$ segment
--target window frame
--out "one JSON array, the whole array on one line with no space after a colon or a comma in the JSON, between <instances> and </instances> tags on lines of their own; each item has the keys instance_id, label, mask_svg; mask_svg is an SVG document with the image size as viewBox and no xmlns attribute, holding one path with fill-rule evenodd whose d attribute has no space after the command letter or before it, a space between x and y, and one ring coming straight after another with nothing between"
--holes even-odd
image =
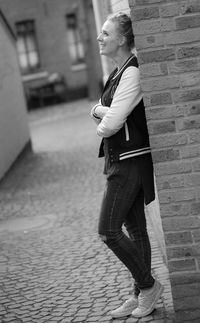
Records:
<instances>
[{"instance_id":1,"label":"window frame","mask_svg":"<svg viewBox=\"0 0 200 323\"><path fill-rule=\"evenodd\" d=\"M68 50L72 65L72 67L75 67L81 65L81 66L85 65L85 51L84 44L81 39L81 36L79 28L77 21L78 21L76 13L72 12L65 15L67 39L68 45ZM70 31L71 33L71 40L70 37ZM71 53L74 52L74 54Z\"/></svg>"},{"instance_id":2,"label":"window frame","mask_svg":"<svg viewBox=\"0 0 200 323\"><path fill-rule=\"evenodd\" d=\"M37 40L37 36L35 20L33 19L27 19L25 20L18 21L15 23L16 33L16 37L17 49L19 60L19 64L23 75L31 74L35 72L38 72L41 66L40 60L39 49ZM27 66L23 68L21 61L22 56L23 54L26 61ZM35 57L36 63L31 62L31 55L35 54ZM24 50L20 50L19 47L19 43L20 37L22 42L21 45L21 49L24 45ZM32 45L32 49L30 48Z\"/></svg>"}]
</instances>

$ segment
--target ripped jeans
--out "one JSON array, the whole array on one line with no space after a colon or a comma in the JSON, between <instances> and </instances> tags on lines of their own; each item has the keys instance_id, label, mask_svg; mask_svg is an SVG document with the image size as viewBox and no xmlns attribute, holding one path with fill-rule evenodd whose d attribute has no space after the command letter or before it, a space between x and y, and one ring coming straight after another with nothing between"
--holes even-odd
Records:
<instances>
[{"instance_id":1,"label":"ripped jeans","mask_svg":"<svg viewBox=\"0 0 200 323\"><path fill-rule=\"evenodd\" d=\"M152 287L154 283L154 279L151 274L151 248L147 231L146 220L144 210L144 198L139 167L139 159L131 158L119 162L113 163L110 167L107 173L107 180L101 207L98 232L102 240L113 252L119 259L129 270L135 281L135 295L139 294L140 289L148 288ZM127 233L124 233L123 225L126 227Z\"/></svg>"}]
</instances>

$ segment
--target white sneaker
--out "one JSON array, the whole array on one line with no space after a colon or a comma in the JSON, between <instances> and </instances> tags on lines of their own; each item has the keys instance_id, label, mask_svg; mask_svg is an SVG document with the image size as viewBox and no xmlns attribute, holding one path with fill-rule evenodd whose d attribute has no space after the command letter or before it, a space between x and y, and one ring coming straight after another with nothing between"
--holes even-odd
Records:
<instances>
[{"instance_id":1,"label":"white sneaker","mask_svg":"<svg viewBox=\"0 0 200 323\"><path fill-rule=\"evenodd\" d=\"M132 311L138 306L138 300L136 296L132 296L121 305L121 306L114 310L110 312L111 316L114 318L119 318L131 315Z\"/></svg>"},{"instance_id":2,"label":"white sneaker","mask_svg":"<svg viewBox=\"0 0 200 323\"><path fill-rule=\"evenodd\" d=\"M158 300L162 294L164 289L164 288L159 282L155 280L155 282L152 288L141 290L139 295L138 298L138 307L132 312L132 316L137 317L143 317L148 315L153 311Z\"/></svg>"}]
</instances>

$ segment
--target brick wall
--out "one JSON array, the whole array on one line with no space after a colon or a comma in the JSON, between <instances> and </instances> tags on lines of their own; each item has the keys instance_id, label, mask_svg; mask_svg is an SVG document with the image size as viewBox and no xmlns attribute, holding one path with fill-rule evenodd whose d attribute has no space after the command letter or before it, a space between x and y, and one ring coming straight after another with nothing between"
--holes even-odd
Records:
<instances>
[{"instance_id":1,"label":"brick wall","mask_svg":"<svg viewBox=\"0 0 200 323\"><path fill-rule=\"evenodd\" d=\"M173 1L167 0L129 0L137 50L141 73L143 91L153 156L161 214L165 238L168 262L172 287L172 291L177 322L200 322L200 18L200 0Z\"/></svg>"}]
</instances>

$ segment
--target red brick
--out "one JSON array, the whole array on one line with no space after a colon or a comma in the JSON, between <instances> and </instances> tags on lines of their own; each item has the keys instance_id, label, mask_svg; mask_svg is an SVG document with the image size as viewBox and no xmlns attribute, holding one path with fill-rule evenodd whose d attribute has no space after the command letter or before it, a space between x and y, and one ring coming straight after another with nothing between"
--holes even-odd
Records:
<instances>
[{"instance_id":1,"label":"red brick","mask_svg":"<svg viewBox=\"0 0 200 323\"><path fill-rule=\"evenodd\" d=\"M148 123L149 134L161 134L170 132L174 132L176 130L175 121L173 120L171 121L163 121Z\"/></svg>"},{"instance_id":2,"label":"red brick","mask_svg":"<svg viewBox=\"0 0 200 323\"><path fill-rule=\"evenodd\" d=\"M195 72L200 70L200 59L189 59L187 60L182 60L171 62L168 63L169 71L169 72L173 74L176 73L182 73L194 71Z\"/></svg>"},{"instance_id":3,"label":"red brick","mask_svg":"<svg viewBox=\"0 0 200 323\"><path fill-rule=\"evenodd\" d=\"M152 20L148 21L143 21L135 22L134 25L134 34L137 35L145 35L153 33L156 33L161 30L160 29L161 27L160 20L151 21Z\"/></svg>"},{"instance_id":4,"label":"red brick","mask_svg":"<svg viewBox=\"0 0 200 323\"><path fill-rule=\"evenodd\" d=\"M195 131L191 132L188 132L189 143L191 144L195 144L200 143L200 140L199 131Z\"/></svg>"},{"instance_id":5,"label":"red brick","mask_svg":"<svg viewBox=\"0 0 200 323\"><path fill-rule=\"evenodd\" d=\"M200 159L196 159L195 161L194 159L192 166L193 166L193 170L198 172L199 170L200 172Z\"/></svg>"},{"instance_id":6,"label":"red brick","mask_svg":"<svg viewBox=\"0 0 200 323\"><path fill-rule=\"evenodd\" d=\"M154 165L154 167L156 174L157 175L174 174L189 173L192 171L192 167L191 162L183 161L177 161L179 162L162 163Z\"/></svg>"},{"instance_id":7,"label":"red brick","mask_svg":"<svg viewBox=\"0 0 200 323\"><path fill-rule=\"evenodd\" d=\"M148 19L155 18L159 18L159 8L157 7L147 7L143 8L131 10L131 13L133 17L133 20L136 21Z\"/></svg>"},{"instance_id":8,"label":"red brick","mask_svg":"<svg viewBox=\"0 0 200 323\"><path fill-rule=\"evenodd\" d=\"M181 14L183 15L190 14L198 12L200 12L200 5L199 0L190 0L189 2L185 2L184 4L184 1L181 7Z\"/></svg>"},{"instance_id":9,"label":"red brick","mask_svg":"<svg viewBox=\"0 0 200 323\"><path fill-rule=\"evenodd\" d=\"M200 308L200 297L190 297L184 296L186 297L181 298L181 302L178 302L175 297L175 300L174 301L177 306L176 307L177 311L183 311L181 310Z\"/></svg>"},{"instance_id":10,"label":"red brick","mask_svg":"<svg viewBox=\"0 0 200 323\"><path fill-rule=\"evenodd\" d=\"M186 310L176 311L176 318L177 322L181 322L181 323L185 322L186 323L199 323L200 313L200 309L194 309L188 310L190 309L184 309Z\"/></svg>"},{"instance_id":11,"label":"red brick","mask_svg":"<svg viewBox=\"0 0 200 323\"><path fill-rule=\"evenodd\" d=\"M170 31L175 30L175 24L174 19L170 18L164 18L161 20L148 20L136 22L134 24L134 34L137 35L145 35L154 34L162 32Z\"/></svg>"},{"instance_id":12,"label":"red brick","mask_svg":"<svg viewBox=\"0 0 200 323\"><path fill-rule=\"evenodd\" d=\"M171 94L170 92L161 92L159 93L155 93L147 95L147 94L144 95L144 99L145 105L146 107L159 105L163 105L170 104L172 103L172 99Z\"/></svg>"},{"instance_id":13,"label":"red brick","mask_svg":"<svg viewBox=\"0 0 200 323\"><path fill-rule=\"evenodd\" d=\"M193 215L199 215L200 213L200 202L195 202L191 203L191 212L189 212ZM200 241L200 237L199 235L199 239Z\"/></svg>"},{"instance_id":14,"label":"red brick","mask_svg":"<svg viewBox=\"0 0 200 323\"><path fill-rule=\"evenodd\" d=\"M156 181L158 190L168 189L173 188L177 188L184 187L185 182L184 181L185 178L184 175L180 174L182 175L164 176L160 176L156 178Z\"/></svg>"},{"instance_id":15,"label":"red brick","mask_svg":"<svg viewBox=\"0 0 200 323\"><path fill-rule=\"evenodd\" d=\"M176 124L177 125L177 129L182 131L182 130L199 129L200 129L200 116L195 116L197 117L194 117L179 119Z\"/></svg>"},{"instance_id":16,"label":"red brick","mask_svg":"<svg viewBox=\"0 0 200 323\"><path fill-rule=\"evenodd\" d=\"M182 103L181 105L177 105L173 106L174 105L169 105L157 107L150 107L146 108L146 114L147 120L153 120L177 118L183 116L184 116L184 106Z\"/></svg>"},{"instance_id":17,"label":"red brick","mask_svg":"<svg viewBox=\"0 0 200 323\"><path fill-rule=\"evenodd\" d=\"M185 111L186 115L189 116L196 115L200 114L200 104L199 102L195 102L195 103L186 106Z\"/></svg>"},{"instance_id":18,"label":"red brick","mask_svg":"<svg viewBox=\"0 0 200 323\"><path fill-rule=\"evenodd\" d=\"M194 145L189 145L191 146L187 146L180 149L181 157L182 159L187 158L189 158L200 157L200 146Z\"/></svg>"},{"instance_id":19,"label":"red brick","mask_svg":"<svg viewBox=\"0 0 200 323\"><path fill-rule=\"evenodd\" d=\"M152 155L154 163L164 162L167 161L171 161L176 160L180 158L180 154L179 150L175 149L166 149L164 150L154 150L152 151Z\"/></svg>"},{"instance_id":20,"label":"red brick","mask_svg":"<svg viewBox=\"0 0 200 323\"><path fill-rule=\"evenodd\" d=\"M188 271L192 271L196 270L196 264L194 259L187 259L185 260L172 260L168 262L169 273L170 272L175 272Z\"/></svg>"},{"instance_id":21,"label":"red brick","mask_svg":"<svg viewBox=\"0 0 200 323\"><path fill-rule=\"evenodd\" d=\"M199 41L200 29L200 28L194 28L192 29L187 29L182 31L178 31L167 33L165 39L165 44L168 45L174 45L188 43Z\"/></svg>"},{"instance_id":22,"label":"red brick","mask_svg":"<svg viewBox=\"0 0 200 323\"><path fill-rule=\"evenodd\" d=\"M174 93L173 94L173 102L177 103L180 102L186 102L195 100L199 100L200 98L200 88L196 88L198 89L192 89L180 91L178 91Z\"/></svg>"},{"instance_id":23,"label":"red brick","mask_svg":"<svg viewBox=\"0 0 200 323\"><path fill-rule=\"evenodd\" d=\"M140 51L138 54L138 59L140 64L156 62L160 62L164 61L173 60L175 59L175 52L173 48L169 48L165 49L159 49L151 51L152 50L144 51Z\"/></svg>"},{"instance_id":24,"label":"red brick","mask_svg":"<svg viewBox=\"0 0 200 323\"><path fill-rule=\"evenodd\" d=\"M164 38L162 34L158 34L154 35L146 35L144 36L140 35L135 37L135 43L137 50L141 49L150 48L154 47L153 48L157 47L164 46ZM133 26L133 32L134 30L134 24Z\"/></svg>"},{"instance_id":25,"label":"red brick","mask_svg":"<svg viewBox=\"0 0 200 323\"><path fill-rule=\"evenodd\" d=\"M140 66L141 78L141 79L150 77L159 76L167 75L168 73L167 64L165 63L154 63L152 64L144 64Z\"/></svg>"},{"instance_id":26,"label":"red brick","mask_svg":"<svg viewBox=\"0 0 200 323\"><path fill-rule=\"evenodd\" d=\"M185 119L187 120L184 120L183 124L183 128L181 128L181 130L184 129L182 130L193 129L200 129L200 118L199 116L195 116L197 117L193 119L190 118L189 120Z\"/></svg>"},{"instance_id":27,"label":"red brick","mask_svg":"<svg viewBox=\"0 0 200 323\"><path fill-rule=\"evenodd\" d=\"M189 174L185 175L185 185L186 187L191 186L191 187L200 186L200 173L192 173L194 174ZM199 212L200 214L200 209Z\"/></svg>"},{"instance_id":28,"label":"red brick","mask_svg":"<svg viewBox=\"0 0 200 323\"><path fill-rule=\"evenodd\" d=\"M190 204L186 202L184 203L182 202L178 204L163 204L160 205L160 210L162 217L181 216L188 216L189 213L190 215ZM175 231L173 229L173 227L171 231Z\"/></svg>"},{"instance_id":29,"label":"red brick","mask_svg":"<svg viewBox=\"0 0 200 323\"><path fill-rule=\"evenodd\" d=\"M198 244L195 245L193 244L189 246L183 246L185 245L180 246L176 246L176 247L169 246L167 247L167 251L168 259L183 258L198 257L200 254L200 245Z\"/></svg>"},{"instance_id":30,"label":"red brick","mask_svg":"<svg viewBox=\"0 0 200 323\"><path fill-rule=\"evenodd\" d=\"M188 142L187 135L188 134L169 134L171 135L155 136L151 136L150 140L151 142L151 147L153 148L157 148L173 146L173 147L176 146L185 144Z\"/></svg>"},{"instance_id":31,"label":"red brick","mask_svg":"<svg viewBox=\"0 0 200 323\"><path fill-rule=\"evenodd\" d=\"M168 76L168 77L150 78L147 81L146 79L142 81L141 80L141 84L143 91L160 91L164 90L171 89L179 88L180 84L179 78L175 76Z\"/></svg>"},{"instance_id":32,"label":"red brick","mask_svg":"<svg viewBox=\"0 0 200 323\"><path fill-rule=\"evenodd\" d=\"M200 242L200 229L196 229L198 230L194 230L192 231L193 237L195 242ZM200 205L197 206L200 208Z\"/></svg>"},{"instance_id":33,"label":"red brick","mask_svg":"<svg viewBox=\"0 0 200 323\"><path fill-rule=\"evenodd\" d=\"M182 231L180 232L166 233L165 238L166 244L169 245L174 245L187 244L191 244L193 241L192 235L190 231Z\"/></svg>"},{"instance_id":34,"label":"red brick","mask_svg":"<svg viewBox=\"0 0 200 323\"><path fill-rule=\"evenodd\" d=\"M185 29L190 28L199 27L200 25L200 15L193 15L191 16L187 16L179 17L175 19L176 27L177 30Z\"/></svg>"},{"instance_id":35,"label":"red brick","mask_svg":"<svg viewBox=\"0 0 200 323\"><path fill-rule=\"evenodd\" d=\"M185 47L183 46L177 49L177 51L176 55L178 59L182 59L187 58L195 57L200 55L200 46L193 45L192 47L192 45L190 46Z\"/></svg>"},{"instance_id":36,"label":"red brick","mask_svg":"<svg viewBox=\"0 0 200 323\"><path fill-rule=\"evenodd\" d=\"M194 72L192 73L182 74L178 77L180 77L180 84L182 87L199 86L200 84L200 72Z\"/></svg>"},{"instance_id":37,"label":"red brick","mask_svg":"<svg viewBox=\"0 0 200 323\"><path fill-rule=\"evenodd\" d=\"M182 274L176 273L170 274L171 281L173 285L174 286L187 284L191 284L195 282L200 283L200 273L198 272L193 272L189 273L185 272L186 273L180 273Z\"/></svg>"},{"instance_id":38,"label":"red brick","mask_svg":"<svg viewBox=\"0 0 200 323\"><path fill-rule=\"evenodd\" d=\"M200 218L197 216L187 216L189 217L183 216L178 216L174 217L165 217L162 222L163 224L163 228L166 232L169 231L181 231L194 229L198 229L200 226Z\"/></svg>"},{"instance_id":39,"label":"red brick","mask_svg":"<svg viewBox=\"0 0 200 323\"><path fill-rule=\"evenodd\" d=\"M160 32L165 32L175 30L175 22L173 18L165 18L161 19L161 25Z\"/></svg>"},{"instance_id":40,"label":"red brick","mask_svg":"<svg viewBox=\"0 0 200 323\"><path fill-rule=\"evenodd\" d=\"M176 4L172 3L174 4L170 4L164 5L160 8L160 16L163 17L170 17L179 15L179 7L176 2Z\"/></svg>"},{"instance_id":41,"label":"red brick","mask_svg":"<svg viewBox=\"0 0 200 323\"><path fill-rule=\"evenodd\" d=\"M169 189L171 190L164 190L159 192L159 199L160 203L174 203L183 201L194 201L196 198L196 190L192 188L187 188L189 189L183 189L175 190Z\"/></svg>"}]
</instances>

